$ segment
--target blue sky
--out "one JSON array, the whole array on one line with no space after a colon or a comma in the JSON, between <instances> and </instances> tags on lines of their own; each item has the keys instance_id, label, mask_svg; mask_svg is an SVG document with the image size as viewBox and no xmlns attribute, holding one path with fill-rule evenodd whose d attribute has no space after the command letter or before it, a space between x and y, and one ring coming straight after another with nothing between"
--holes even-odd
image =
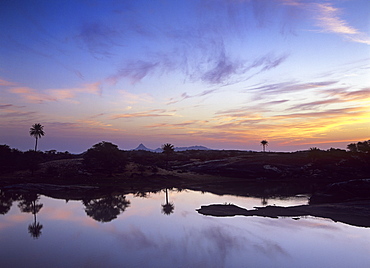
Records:
<instances>
[{"instance_id":1,"label":"blue sky","mask_svg":"<svg viewBox=\"0 0 370 268\"><path fill-rule=\"evenodd\" d=\"M57 149L63 151L82 152L101 140L114 142L122 149L131 149L142 143L153 149L168 142L178 146L202 145L217 149L261 150L260 142L263 138L269 141L269 151L292 151L317 147L324 149L332 147L345 148L348 143L369 139L370 121L369 72L370 62L370 1L362 0L303 1L295 0L133 1L5 1L0 2L0 143L24 150L33 148L33 139L27 134L32 124L41 122L46 133L38 145L41 150Z\"/></svg>"}]
</instances>

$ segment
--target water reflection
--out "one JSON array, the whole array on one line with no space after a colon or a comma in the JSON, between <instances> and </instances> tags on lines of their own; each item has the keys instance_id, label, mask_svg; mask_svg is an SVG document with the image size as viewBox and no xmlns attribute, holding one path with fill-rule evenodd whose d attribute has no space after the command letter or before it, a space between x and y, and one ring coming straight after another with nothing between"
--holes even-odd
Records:
<instances>
[{"instance_id":1,"label":"water reflection","mask_svg":"<svg viewBox=\"0 0 370 268\"><path fill-rule=\"evenodd\" d=\"M194 210L202 205L216 203L233 203L249 209L260 205L261 198L242 197L195 192L186 190L181 192L169 187L155 192L150 192L129 190L115 191L106 190L91 194L82 200L76 192L69 195L70 201L66 204L67 190L63 195L59 193L60 199L54 199L38 194L19 194L1 193L1 202L8 215L0 215L0 267L122 267L122 263L127 267L242 267L272 267L366 267L369 262L370 234L366 228L361 228L310 217L295 221L289 218L239 217L218 218L199 214ZM307 199L276 199L270 197L270 203L282 206L306 205ZM37 241L37 248L27 232L22 232L31 220L20 209L25 212L32 213L34 218L30 228L36 235L44 230L43 225L48 227ZM176 203L176 213L172 213L170 218L163 215L163 205ZM42 217L42 225L36 220ZM13 208L9 210L9 206L13 201ZM20 251L23 258L18 258Z\"/></svg>"},{"instance_id":2,"label":"water reflection","mask_svg":"<svg viewBox=\"0 0 370 268\"><path fill-rule=\"evenodd\" d=\"M18 208L19 207L21 212L26 213L32 213L34 217L34 222L29 225L28 227L28 231L32 237L36 239L39 238L42 233L41 230L44 226L38 222L37 223L37 218L36 216L43 206L43 204L39 203L40 197L38 194L32 193L25 193L20 196L20 200L18 204Z\"/></svg>"},{"instance_id":3,"label":"water reflection","mask_svg":"<svg viewBox=\"0 0 370 268\"><path fill-rule=\"evenodd\" d=\"M101 199L83 200L82 202L85 207L85 211L87 215L91 217L95 220L101 222L109 222L117 218L117 216L123 212L126 208L130 206L130 201L126 199L126 195L114 195L116 196L111 196L100 198Z\"/></svg>"},{"instance_id":4,"label":"water reflection","mask_svg":"<svg viewBox=\"0 0 370 268\"><path fill-rule=\"evenodd\" d=\"M165 189L166 203L164 204L162 204L162 213L166 215L169 215L173 213L174 211L174 204L171 202L169 202L168 195L168 190L167 188Z\"/></svg>"},{"instance_id":5,"label":"water reflection","mask_svg":"<svg viewBox=\"0 0 370 268\"><path fill-rule=\"evenodd\" d=\"M5 215L10 209L12 207L13 201L17 200L17 196L14 195L14 194L4 191L0 189L0 214L1 214Z\"/></svg>"}]
</instances>

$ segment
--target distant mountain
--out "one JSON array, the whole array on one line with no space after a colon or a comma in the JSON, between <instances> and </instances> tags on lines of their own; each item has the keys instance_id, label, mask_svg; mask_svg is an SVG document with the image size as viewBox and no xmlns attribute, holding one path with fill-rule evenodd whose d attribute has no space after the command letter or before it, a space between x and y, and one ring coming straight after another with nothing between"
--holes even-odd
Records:
<instances>
[{"instance_id":1,"label":"distant mountain","mask_svg":"<svg viewBox=\"0 0 370 268\"><path fill-rule=\"evenodd\" d=\"M213 150L203 146L191 146L189 147L175 147L174 150L177 151L197 150ZM155 150L147 148L144 144L141 143L137 148L133 149L134 150L141 150L155 152L161 153L162 151L162 149L160 148L155 149Z\"/></svg>"},{"instance_id":2,"label":"distant mountain","mask_svg":"<svg viewBox=\"0 0 370 268\"><path fill-rule=\"evenodd\" d=\"M141 150L154 152L155 151L146 147L146 146L141 143L137 148L133 149L134 150Z\"/></svg>"}]
</instances>

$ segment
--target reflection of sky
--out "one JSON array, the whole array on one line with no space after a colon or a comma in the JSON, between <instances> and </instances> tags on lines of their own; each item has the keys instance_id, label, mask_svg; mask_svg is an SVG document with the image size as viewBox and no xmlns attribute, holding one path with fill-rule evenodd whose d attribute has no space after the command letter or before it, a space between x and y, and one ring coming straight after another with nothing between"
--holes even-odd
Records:
<instances>
[{"instance_id":1,"label":"reflection of sky","mask_svg":"<svg viewBox=\"0 0 370 268\"><path fill-rule=\"evenodd\" d=\"M36 266L95 267L168 267L241 267L275 267L366 267L370 260L370 232L365 228L354 227L322 219L316 219L311 217L295 220L288 218L274 219L258 217L239 217L217 218L198 214L195 209L207 204L228 202L240 205L247 204L251 206L260 205L260 199L244 198L187 192L176 193L171 191L168 199L175 204L174 214L168 215L161 214L161 206L165 201L164 193L152 194L147 199L128 195L131 204L117 219L107 223L96 222L85 214L81 202L53 200L44 197L39 201L45 205L37 215L37 220L44 226L40 238L36 240L32 239L27 232L27 225L33 221L32 214L20 213L15 204L8 214L0 216L0 230L1 242L0 263L2 267Z\"/></svg>"}]
</instances>

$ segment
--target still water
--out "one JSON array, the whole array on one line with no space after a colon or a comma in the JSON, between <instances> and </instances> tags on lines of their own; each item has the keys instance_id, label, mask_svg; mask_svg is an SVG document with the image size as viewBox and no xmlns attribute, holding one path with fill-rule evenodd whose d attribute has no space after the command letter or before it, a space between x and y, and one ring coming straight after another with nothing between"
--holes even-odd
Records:
<instances>
[{"instance_id":1,"label":"still water","mask_svg":"<svg viewBox=\"0 0 370 268\"><path fill-rule=\"evenodd\" d=\"M257 198L229 196L220 196L208 193L169 190L148 194L145 197L131 194L112 197L101 200L69 201L40 196L38 200L28 203L22 200L14 201L9 211L0 213L0 267L7 267L360 267L370 267L370 229L352 226L320 218L306 217L298 219L282 218L245 217L241 216L220 218L198 214L196 210L202 205L232 203L248 209L265 204L285 206L307 204L307 197L297 197L283 200L277 199L262 200Z\"/></svg>"}]
</instances>

